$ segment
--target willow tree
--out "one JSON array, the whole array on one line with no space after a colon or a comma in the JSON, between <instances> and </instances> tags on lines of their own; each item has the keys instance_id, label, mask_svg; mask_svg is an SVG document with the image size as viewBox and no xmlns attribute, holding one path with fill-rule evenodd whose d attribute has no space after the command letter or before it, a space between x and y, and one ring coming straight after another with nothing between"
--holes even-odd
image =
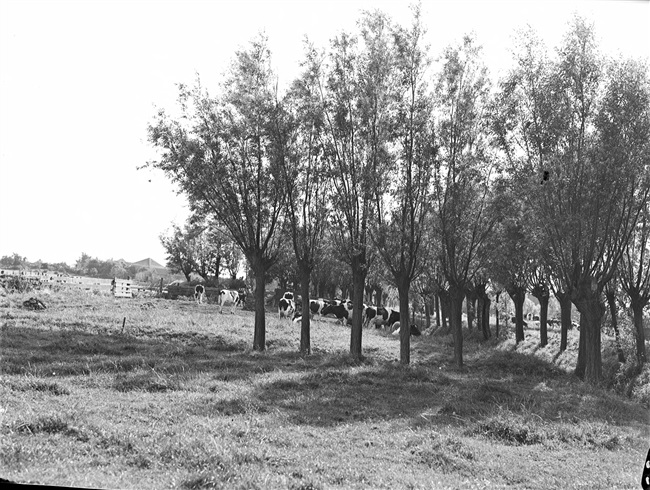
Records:
<instances>
[{"instance_id":1,"label":"willow tree","mask_svg":"<svg viewBox=\"0 0 650 490\"><path fill-rule=\"evenodd\" d=\"M166 253L166 266L172 273L181 272L185 277L187 282L189 282L191 273L195 271L195 250L193 237L190 224L186 224L184 229L174 223L171 231L161 234L159 238Z\"/></svg>"},{"instance_id":2,"label":"willow tree","mask_svg":"<svg viewBox=\"0 0 650 490\"><path fill-rule=\"evenodd\" d=\"M646 361L645 337L643 315L644 309L650 302L650 210L647 205L642 216L626 249L619 267L619 276L622 287L630 299L630 306L632 311L635 330L635 347L637 362L641 367Z\"/></svg>"},{"instance_id":3,"label":"willow tree","mask_svg":"<svg viewBox=\"0 0 650 490\"><path fill-rule=\"evenodd\" d=\"M436 143L438 147L438 155L434 164L433 186L434 200L434 233L440 238L439 260L446 287L444 295L449 302L449 314L454 343L454 356L457 367L463 367L462 305L466 289L478 271L482 268L486 243L496 221L495 215L488 212L492 166L487 139L488 120L486 112L489 98L489 85L486 66L481 61L481 49L473 38L465 36L460 45L447 48L442 55L442 69L437 77L435 89Z\"/></svg>"},{"instance_id":4,"label":"willow tree","mask_svg":"<svg viewBox=\"0 0 650 490\"><path fill-rule=\"evenodd\" d=\"M310 280L318 259L323 254L323 239L329 212L329 189L321 134L323 126L323 116L320 109L319 90L319 72L320 56L310 44L306 42L306 52L302 73L293 83L284 101L285 110L277 126L278 141L282 144L279 161L285 186L287 214L301 285L302 308L300 349L303 354L311 354L310 327Z\"/></svg>"},{"instance_id":5,"label":"willow tree","mask_svg":"<svg viewBox=\"0 0 650 490\"><path fill-rule=\"evenodd\" d=\"M647 65L630 60L624 60L612 64L610 71L611 81L608 85L599 124L602 131L602 148L605 156L612 165L639 169L647 180L639 186L636 197L641 207L640 218L632 229L631 236L624 251L619 269L619 276L623 288L629 297L633 314L635 329L637 362L641 365L646 361L645 340L643 325L643 310L650 301L650 206L648 199L650 156L650 83Z\"/></svg>"},{"instance_id":6,"label":"willow tree","mask_svg":"<svg viewBox=\"0 0 650 490\"><path fill-rule=\"evenodd\" d=\"M212 217L225 227L246 258L255 276L255 320L253 349L265 350L265 274L277 259L277 250L281 238L277 232L283 209L285 195L278 163L280 144L274 140L279 105L276 90L276 78L271 68L271 57L266 38L261 36L252 42L247 50L237 51L217 97L210 97L198 82L191 90L181 84L179 91L180 114L172 118L162 109L149 127L149 140L159 151L160 157L149 165L163 170L187 196L192 209L201 215Z\"/></svg>"},{"instance_id":7,"label":"willow tree","mask_svg":"<svg viewBox=\"0 0 650 490\"><path fill-rule=\"evenodd\" d=\"M494 99L492 129L496 145L501 149L504 156L506 173L512 178L517 180L518 204L523 207L527 215L526 219L527 243L526 250L527 258L535 264L527 270L528 280L522 279L522 287L529 287L540 302L540 317L546 309L551 289L560 303L562 314L562 331L561 350L566 349L567 331L571 323L571 298L568 286L563 281L561 276L552 272L561 270L554 253L549 253L541 209L530 196L535 196L540 187L546 185L550 176L550 162L561 142L564 115L561 99L563 91L557 80L551 76L552 61L544 44L535 31L530 28L517 33L513 69L499 82L499 90ZM546 341L546 324L540 322L540 340L543 345ZM523 329L520 334L523 341Z\"/></svg>"},{"instance_id":8,"label":"willow tree","mask_svg":"<svg viewBox=\"0 0 650 490\"><path fill-rule=\"evenodd\" d=\"M432 99L425 80L429 63L426 47L422 46L424 31L421 21L419 9L415 8L411 29L396 28L394 36L395 68L398 84L395 96L394 137L394 157L390 159L390 182L376 187L376 217L371 228L373 241L399 293L400 317L400 362L407 365L410 361L409 295L412 282L420 272L421 261L420 252L426 232L427 216L430 210L430 190L433 162L436 153L431 116L432 108Z\"/></svg>"},{"instance_id":9,"label":"willow tree","mask_svg":"<svg viewBox=\"0 0 650 490\"><path fill-rule=\"evenodd\" d=\"M513 301L515 312L515 338L517 343L524 341L524 314L523 309L529 284L529 275L534 266L531 253L534 245L530 238L526 224L530 219L521 197L521 181L510 176L509 178L496 180L494 206L498 221L493 234L490 238L490 247L494 252L491 256L487 267L489 276L502 286Z\"/></svg>"},{"instance_id":10,"label":"willow tree","mask_svg":"<svg viewBox=\"0 0 650 490\"><path fill-rule=\"evenodd\" d=\"M639 140L630 141L635 147L628 150L616 142L626 141L625 134L633 124L628 116L635 111L625 112L626 104L616 71L607 73L603 68L606 64L597 47L593 27L577 16L572 22L554 58L546 57L537 44L523 53L508 83L511 116L503 126L504 141L518 141L522 149L523 159L537 179L537 185L529 186L528 203L536 211L538 228L549 251L551 273L567 292L581 315L580 346L576 374L596 384L602 379L601 338L601 324L605 310L602 295L605 286L611 279L633 231L642 205L647 198L647 163L637 157Z\"/></svg>"},{"instance_id":11,"label":"willow tree","mask_svg":"<svg viewBox=\"0 0 650 490\"><path fill-rule=\"evenodd\" d=\"M341 34L332 41L328 56L320 68L320 96L324 122L322 137L330 169L329 176L333 194L331 221L342 260L349 264L352 272L352 293L353 309L350 346L350 354L357 359L362 355L362 315L365 280L368 273L369 223L371 218L376 187L384 184L384 177L390 155L388 149L392 127L390 115L394 105L395 75L390 22L383 12L364 13L358 24L359 35Z\"/></svg>"}]
</instances>

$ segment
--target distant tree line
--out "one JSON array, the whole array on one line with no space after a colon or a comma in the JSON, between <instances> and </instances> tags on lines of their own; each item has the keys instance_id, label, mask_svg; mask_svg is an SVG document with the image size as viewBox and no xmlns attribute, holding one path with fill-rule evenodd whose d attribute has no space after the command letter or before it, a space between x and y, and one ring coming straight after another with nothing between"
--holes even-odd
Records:
<instances>
[{"instance_id":1,"label":"distant tree line","mask_svg":"<svg viewBox=\"0 0 650 490\"><path fill-rule=\"evenodd\" d=\"M166 266L171 272L183 274L189 283L192 278L192 274L199 276L205 283L218 285L220 276L226 276L231 282L237 279L237 275L242 264L242 252L223 229L213 222L206 220L198 220L193 216L181 227L174 223L171 229L160 235L160 241L167 254Z\"/></svg>"},{"instance_id":2,"label":"distant tree line","mask_svg":"<svg viewBox=\"0 0 650 490\"><path fill-rule=\"evenodd\" d=\"M10 256L4 256L0 258L0 267L11 269L20 269L24 268L54 271L63 273L74 274L74 268L63 262L59 263L50 263L41 261L40 259L34 262L29 262L26 257L24 257L17 253L14 253Z\"/></svg>"},{"instance_id":3,"label":"distant tree line","mask_svg":"<svg viewBox=\"0 0 650 490\"><path fill-rule=\"evenodd\" d=\"M540 346L547 344L547 307L551 294L561 303L563 349L573 306L581 313L578 376L596 384L602 379L601 334L609 290L624 291L635 316L638 365L644 364L643 309L650 301L649 217L650 169L650 84L646 62L604 56L598 48L594 27L580 17L572 18L562 42L551 52L530 28L516 33L512 69L496 83L491 80L477 40L470 35L444 49L434 65L418 6L414 8L411 25L401 27L380 11L363 13L355 33L340 33L321 51L306 40L302 71L286 91L280 94L266 38L261 35L237 53L216 95L209 95L198 80L193 88L180 84L178 112L159 111L149 129L149 140L160 156L149 164L164 171L187 196L194 215L210 222L204 230L217 230L241 251L255 279L255 320L253 348L265 349L264 284L274 269L279 278L294 269L304 298L323 277L336 273L338 284L351 284L349 295L353 302L350 355L362 356L362 302L369 289L388 281L398 290L401 316L408 318L413 294L438 301L453 339L455 364L463 368L462 306L464 301L486 339L490 337L489 304L506 292L515 304L516 342L523 340L523 304L528 293L540 301ZM403 321L400 333L400 360L408 364L410 353L409 321ZM310 353L309 315L302 314L301 352ZM214 234L205 241L215 248L219 241ZM199 239L187 229L184 234Z\"/></svg>"},{"instance_id":4,"label":"distant tree line","mask_svg":"<svg viewBox=\"0 0 650 490\"><path fill-rule=\"evenodd\" d=\"M131 279L141 282L157 282L162 278L170 280L171 274L136 265L130 264L120 260L102 260L83 252L73 267L65 263L49 263L38 260L30 263L27 258L15 253L10 256L3 256L0 260L0 266L10 269L19 269L23 268L53 271L71 275L75 275L108 279L114 278Z\"/></svg>"}]
</instances>

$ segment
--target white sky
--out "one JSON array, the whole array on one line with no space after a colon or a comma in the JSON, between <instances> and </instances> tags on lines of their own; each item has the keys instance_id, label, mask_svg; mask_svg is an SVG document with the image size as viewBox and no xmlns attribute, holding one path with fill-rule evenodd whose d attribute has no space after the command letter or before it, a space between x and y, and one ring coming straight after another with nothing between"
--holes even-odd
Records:
<instances>
[{"instance_id":1,"label":"white sky","mask_svg":"<svg viewBox=\"0 0 650 490\"><path fill-rule=\"evenodd\" d=\"M0 0L0 256L17 253L30 259L74 264L83 251L102 260L123 258L132 262L150 257L164 265L165 255L158 238L174 221L182 225L188 212L184 198L178 197L161 171L135 169L154 155L146 140L146 128L158 107L173 108L177 82L192 84L198 72L205 87L213 90L235 52L263 29L269 37L280 83L287 83L297 72L305 33L320 47L341 30L352 30L361 9L380 8L405 25L410 20L409 1L182 1L170 0L52 1ZM432 55L437 56L443 48L473 30L484 47L485 59L493 74L507 67L513 30L531 24L551 47L557 45L574 10L594 22L605 53L650 58L650 1L458 1L422 2Z\"/></svg>"}]
</instances>

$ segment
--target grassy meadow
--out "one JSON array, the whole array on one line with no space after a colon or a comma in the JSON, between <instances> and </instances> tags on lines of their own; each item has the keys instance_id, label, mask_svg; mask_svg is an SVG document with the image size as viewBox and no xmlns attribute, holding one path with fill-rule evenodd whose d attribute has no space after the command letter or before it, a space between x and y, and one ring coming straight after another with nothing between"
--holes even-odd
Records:
<instances>
[{"instance_id":1,"label":"grassy meadow","mask_svg":"<svg viewBox=\"0 0 650 490\"><path fill-rule=\"evenodd\" d=\"M358 363L349 358L349 329L329 319L312 323L313 356L299 356L299 325L267 314L267 352L252 351L253 313L240 310L220 315L215 305L150 298L118 299L105 295L74 291L38 292L0 295L0 414L0 477L17 482L115 489L205 488L314 489L326 488L447 489L511 488L520 489L638 489L649 441L648 406L605 387L589 387L570 374L577 346L577 332L571 332L570 350L560 356L557 350L559 332L550 330L551 345L537 349L538 332L530 329L527 340L516 348L512 340L481 341L478 334L465 333L465 370L455 370L450 336L428 335L412 338L412 366L399 366L399 338L376 329L363 330L364 359ZM44 311L22 309L22 301L36 295L48 306ZM605 369L612 369L613 350L605 345Z\"/></svg>"}]
</instances>

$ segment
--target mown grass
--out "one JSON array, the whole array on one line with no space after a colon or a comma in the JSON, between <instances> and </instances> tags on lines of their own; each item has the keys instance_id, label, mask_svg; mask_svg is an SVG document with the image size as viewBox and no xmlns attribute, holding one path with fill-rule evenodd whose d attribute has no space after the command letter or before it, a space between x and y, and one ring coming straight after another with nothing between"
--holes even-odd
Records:
<instances>
[{"instance_id":1,"label":"mown grass","mask_svg":"<svg viewBox=\"0 0 650 490\"><path fill-rule=\"evenodd\" d=\"M250 312L218 315L213 304L200 307L191 302L150 299L116 300L108 296L61 293L42 298L49 308L39 312L23 310L21 295L5 295L0 312L2 439L0 458L1 476L17 481L102 488L553 488L637 488L648 443L647 407L605 388L587 386L570 375L571 353L556 356L551 347L531 353L535 333L516 348L512 342L483 342L468 334L465 343L465 370L454 369L450 337L426 336L412 339L412 366L398 365L399 339L376 330L364 330L364 359L357 362L348 356L349 330L326 320L312 324L313 355L302 358L298 352L299 326L267 315L267 352L252 351L253 318Z\"/></svg>"}]
</instances>

